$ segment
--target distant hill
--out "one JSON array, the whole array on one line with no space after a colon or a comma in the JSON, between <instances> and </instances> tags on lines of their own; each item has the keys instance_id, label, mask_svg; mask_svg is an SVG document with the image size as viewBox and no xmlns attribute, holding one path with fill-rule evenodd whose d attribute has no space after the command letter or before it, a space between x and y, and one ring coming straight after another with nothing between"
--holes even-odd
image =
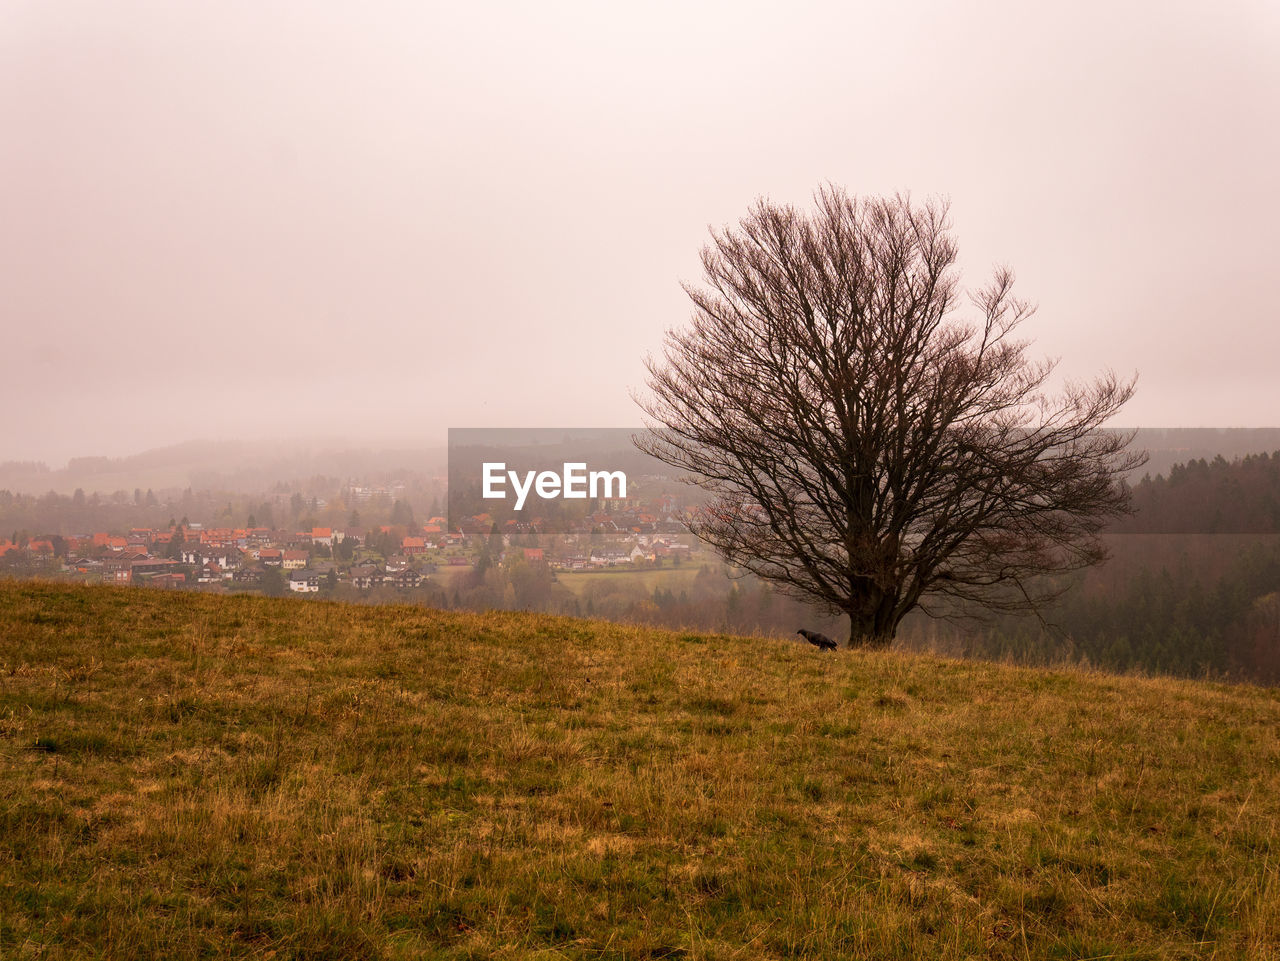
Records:
<instances>
[{"instance_id":1,"label":"distant hill","mask_svg":"<svg viewBox=\"0 0 1280 961\"><path fill-rule=\"evenodd\" d=\"M1118 520L1109 528L1113 533L1144 534L1280 534L1280 448L1279 444L1275 452L1193 459L1174 464L1158 475L1146 474L1132 486L1133 515Z\"/></svg>"},{"instance_id":2,"label":"distant hill","mask_svg":"<svg viewBox=\"0 0 1280 961\"><path fill-rule=\"evenodd\" d=\"M340 439L260 441L198 440L119 457L74 457L65 468L51 469L41 462L0 462L0 488L16 493L43 494L51 490L68 495L76 489L107 494L118 490L208 488L256 493L273 484L323 475L344 478L398 470L445 476L449 454L445 445L392 446ZM1229 460L1249 454L1280 450L1280 428L1148 428L1139 430L1134 446L1149 451L1150 462L1134 474L1133 480L1165 473L1175 464L1200 459L1210 461L1219 456ZM621 453L612 435L629 436L630 430L595 431L608 439L589 448L596 453L604 452L624 467L637 472L652 461L632 449ZM513 431L512 443L528 435L564 433L560 431ZM582 455L582 441L573 446L574 456ZM543 453L565 456L551 445ZM487 437L497 432L476 431L476 436Z\"/></svg>"},{"instance_id":3,"label":"distant hill","mask_svg":"<svg viewBox=\"0 0 1280 961\"><path fill-rule=\"evenodd\" d=\"M28 462L0 462L0 488L16 493L43 494L51 490L66 495L79 488L88 493L109 493L119 490L221 489L256 493L276 484L320 475L340 478L364 477L384 471L415 471L430 475L445 476L448 451L442 446L384 448L354 445L338 441L217 441L193 441L122 457L84 457L71 459L65 469L51 470L44 464Z\"/></svg>"},{"instance_id":4,"label":"distant hill","mask_svg":"<svg viewBox=\"0 0 1280 961\"><path fill-rule=\"evenodd\" d=\"M1135 481L1148 474L1153 477L1167 473L1174 465L1202 459L1210 462L1218 456L1230 461L1247 455L1280 450L1280 428L1139 428L1133 444L1133 448L1146 450L1149 454L1148 464L1134 472Z\"/></svg>"}]
</instances>

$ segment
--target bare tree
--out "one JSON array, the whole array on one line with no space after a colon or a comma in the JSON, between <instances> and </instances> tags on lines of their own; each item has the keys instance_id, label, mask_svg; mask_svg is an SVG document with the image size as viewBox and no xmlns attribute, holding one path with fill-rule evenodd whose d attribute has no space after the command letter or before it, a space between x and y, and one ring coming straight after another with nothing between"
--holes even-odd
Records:
<instances>
[{"instance_id":1,"label":"bare tree","mask_svg":"<svg viewBox=\"0 0 1280 961\"><path fill-rule=\"evenodd\" d=\"M1096 563L1106 556L1098 534L1109 517L1128 511L1128 497L1120 476L1146 459L1125 449L1133 436L1099 429L1131 396L1135 385L1107 372L1091 383L1068 384L1055 399L1045 389L1056 362L1027 358L1028 342L1013 335L1033 309L1012 294L1012 272L999 268L989 285L967 296L976 318L957 318L963 304L946 205L900 197L858 199L832 186L819 191L812 214L760 201L737 227L716 231L702 253L705 286L685 286L695 308L691 328L668 331L664 358L648 360L650 397L640 401L654 431L638 446L681 470L714 496L688 519L693 531L732 563L850 617L849 645L887 646L904 616L918 605L935 614L942 598L975 601L996 609L1034 608L1057 589L1053 576Z\"/></svg>"}]
</instances>

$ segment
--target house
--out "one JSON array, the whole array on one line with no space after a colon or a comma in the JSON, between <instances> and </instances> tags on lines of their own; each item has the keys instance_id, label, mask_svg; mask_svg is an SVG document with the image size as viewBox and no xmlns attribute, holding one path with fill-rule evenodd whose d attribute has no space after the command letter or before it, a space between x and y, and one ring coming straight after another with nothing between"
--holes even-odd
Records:
<instances>
[{"instance_id":1,"label":"house","mask_svg":"<svg viewBox=\"0 0 1280 961\"><path fill-rule=\"evenodd\" d=\"M479 517L470 517L462 519L459 523L459 528L464 535L481 535L488 534L492 527L492 523L480 520Z\"/></svg>"},{"instance_id":2,"label":"house","mask_svg":"<svg viewBox=\"0 0 1280 961\"><path fill-rule=\"evenodd\" d=\"M544 562L544 552L542 548L524 548L523 553L524 559L529 562Z\"/></svg>"},{"instance_id":3,"label":"house","mask_svg":"<svg viewBox=\"0 0 1280 961\"><path fill-rule=\"evenodd\" d=\"M252 567L245 567L235 572L232 577L233 582L237 584L252 585L256 585L261 584L265 573L262 568Z\"/></svg>"},{"instance_id":4,"label":"house","mask_svg":"<svg viewBox=\"0 0 1280 961\"><path fill-rule=\"evenodd\" d=\"M311 539L313 544L322 544L327 547L332 547L335 542L334 531L329 527L313 527L311 534Z\"/></svg>"},{"instance_id":5,"label":"house","mask_svg":"<svg viewBox=\"0 0 1280 961\"><path fill-rule=\"evenodd\" d=\"M224 570L229 572L239 569L243 564L245 555L243 551L234 546L228 546L215 552L215 558Z\"/></svg>"},{"instance_id":6,"label":"house","mask_svg":"<svg viewBox=\"0 0 1280 961\"><path fill-rule=\"evenodd\" d=\"M196 582L201 584L220 583L224 580L224 572L221 566L217 562L211 561L202 566L197 573Z\"/></svg>"},{"instance_id":7,"label":"house","mask_svg":"<svg viewBox=\"0 0 1280 961\"><path fill-rule=\"evenodd\" d=\"M240 550L232 546L216 546L202 545L200 546L184 546L181 553L183 563L194 566L199 566L212 563L217 565L225 571L237 569L242 564L243 556Z\"/></svg>"},{"instance_id":8,"label":"house","mask_svg":"<svg viewBox=\"0 0 1280 961\"><path fill-rule=\"evenodd\" d=\"M359 590L368 590L383 583L384 576L382 572L372 565L363 565L352 567L349 574L352 585Z\"/></svg>"},{"instance_id":9,"label":"house","mask_svg":"<svg viewBox=\"0 0 1280 961\"><path fill-rule=\"evenodd\" d=\"M271 567L282 567L282 551L274 548L261 548L258 553L258 559L264 566Z\"/></svg>"},{"instance_id":10,"label":"house","mask_svg":"<svg viewBox=\"0 0 1280 961\"><path fill-rule=\"evenodd\" d=\"M153 577L162 574L172 573L180 564L179 560L167 558L155 558L148 557L133 560L131 566L133 578L144 577Z\"/></svg>"},{"instance_id":11,"label":"house","mask_svg":"<svg viewBox=\"0 0 1280 961\"><path fill-rule=\"evenodd\" d=\"M199 531L199 540L202 545L209 547L219 547L234 546L238 541L243 539L243 532L228 528L218 528Z\"/></svg>"},{"instance_id":12,"label":"house","mask_svg":"<svg viewBox=\"0 0 1280 961\"><path fill-rule=\"evenodd\" d=\"M306 567L309 559L309 555L308 551L288 550L282 551L281 561L281 565L284 570L291 571L295 571L300 570Z\"/></svg>"},{"instance_id":13,"label":"house","mask_svg":"<svg viewBox=\"0 0 1280 961\"><path fill-rule=\"evenodd\" d=\"M401 549L403 554L408 555L424 554L427 550L424 538L407 536L402 539Z\"/></svg>"},{"instance_id":14,"label":"house","mask_svg":"<svg viewBox=\"0 0 1280 961\"><path fill-rule=\"evenodd\" d=\"M132 580L132 559L120 557L110 557L103 560L102 567L103 579L108 582L118 584L129 584Z\"/></svg>"},{"instance_id":15,"label":"house","mask_svg":"<svg viewBox=\"0 0 1280 961\"><path fill-rule=\"evenodd\" d=\"M289 579L289 589L294 592L303 593L318 593L320 576L316 571L308 569L297 569L290 572Z\"/></svg>"},{"instance_id":16,"label":"house","mask_svg":"<svg viewBox=\"0 0 1280 961\"><path fill-rule=\"evenodd\" d=\"M102 561L84 557L78 557L67 561L68 568L80 574L92 574L101 576L103 568ZM4 544L0 544L0 555L4 554Z\"/></svg>"},{"instance_id":17,"label":"house","mask_svg":"<svg viewBox=\"0 0 1280 961\"><path fill-rule=\"evenodd\" d=\"M421 574L417 571L410 568L391 574L387 579L388 583L398 589L402 590L417 589L421 584L423 579Z\"/></svg>"}]
</instances>

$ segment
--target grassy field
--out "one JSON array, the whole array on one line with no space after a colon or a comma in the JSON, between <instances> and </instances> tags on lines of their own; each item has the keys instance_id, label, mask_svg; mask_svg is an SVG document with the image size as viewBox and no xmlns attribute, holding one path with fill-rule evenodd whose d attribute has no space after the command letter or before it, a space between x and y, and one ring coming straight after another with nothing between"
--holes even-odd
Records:
<instances>
[{"instance_id":1,"label":"grassy field","mask_svg":"<svg viewBox=\"0 0 1280 961\"><path fill-rule=\"evenodd\" d=\"M556 575L557 581L580 597L584 596L589 586L593 584L605 584L617 581L638 584L646 595L650 595L657 589L669 590L676 594L686 589L699 573L700 564L687 563L679 567L636 569L610 569L595 571L558 571ZM725 590L732 582L724 578Z\"/></svg>"},{"instance_id":2,"label":"grassy field","mask_svg":"<svg viewBox=\"0 0 1280 961\"><path fill-rule=\"evenodd\" d=\"M443 563L438 565L436 571L429 575L431 580L438 584L449 593L457 587L454 582L462 576L471 574L473 570L472 565L451 565Z\"/></svg>"},{"instance_id":3,"label":"grassy field","mask_svg":"<svg viewBox=\"0 0 1280 961\"><path fill-rule=\"evenodd\" d=\"M0 582L0 958L159 958L1260 958L1280 958L1280 692L1253 688L1022 669L891 653L822 653L791 643L679 634L530 614L479 614L101 587Z\"/></svg>"}]
</instances>

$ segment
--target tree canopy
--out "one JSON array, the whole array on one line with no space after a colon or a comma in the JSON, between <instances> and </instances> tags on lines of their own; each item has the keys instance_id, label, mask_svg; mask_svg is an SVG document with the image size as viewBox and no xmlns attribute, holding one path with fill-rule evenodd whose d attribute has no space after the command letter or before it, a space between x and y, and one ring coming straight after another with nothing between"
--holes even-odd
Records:
<instances>
[{"instance_id":1,"label":"tree canopy","mask_svg":"<svg viewBox=\"0 0 1280 961\"><path fill-rule=\"evenodd\" d=\"M1135 384L1107 371L1091 382L1068 383L1056 397L1047 390L1056 362L1031 359L1017 332L1033 308L1013 294L1013 272L998 268L989 284L966 295L961 287L946 204L902 198L857 198L831 186L819 191L812 212L760 201L737 226L715 231L702 253L704 284L685 286L695 309L690 327L668 331L664 356L648 360L650 395L640 401L654 430L639 446L683 471L713 496L688 518L692 530L732 563L850 617L850 644L888 645L904 615L919 605L934 613L938 599L953 598L1007 610L1034 605L1055 590L1050 576L1093 564L1106 555L1098 534L1106 520L1128 509L1121 475L1142 463L1143 455L1126 452L1131 435L1099 430L1131 397Z\"/></svg>"}]
</instances>

